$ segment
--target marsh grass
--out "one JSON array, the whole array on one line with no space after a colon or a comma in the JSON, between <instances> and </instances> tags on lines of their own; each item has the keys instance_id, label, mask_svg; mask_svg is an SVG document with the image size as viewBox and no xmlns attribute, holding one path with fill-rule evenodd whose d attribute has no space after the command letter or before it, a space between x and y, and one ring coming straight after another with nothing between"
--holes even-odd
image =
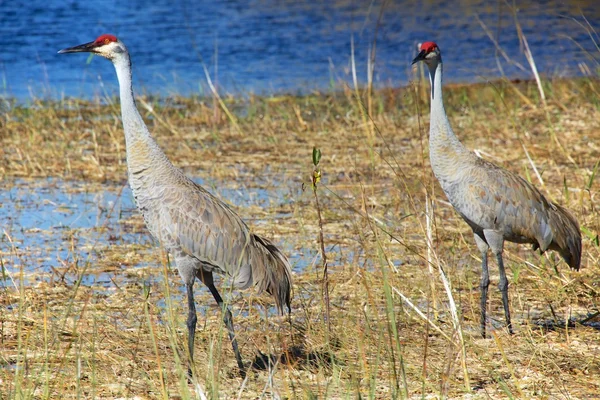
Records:
<instances>
[{"instance_id":1,"label":"marsh grass","mask_svg":"<svg viewBox=\"0 0 600 400\"><path fill-rule=\"evenodd\" d=\"M503 328L500 294L490 291L489 309L491 340L478 337L479 261L470 230L446 201L430 171L427 155L427 85L373 91L344 87L339 92L302 96L220 98L235 118L215 112L212 98L143 98L138 102L151 131L168 156L190 176L210 178L211 189L259 187L274 195L268 207L249 205L235 208L257 233L270 237L290 255L295 266L292 322L274 313L269 296L232 292L229 297L244 360L254 365L246 380L240 380L220 314L209 293L197 286L196 293L200 311L196 339L196 385L186 382L186 309L179 278L165 254L148 240L138 243L99 241L83 256L77 242L80 230L72 229L71 257L48 278L27 254L32 248L13 241L10 229L4 227L0 248L2 275L0 318L0 398L454 398L516 398L595 397L600 390L599 330L576 323L598 311L599 258L598 235L600 224L597 210L600 115L597 79L543 80L547 106L537 107L539 92L536 82L502 81L445 87L445 103L454 129L466 146L492 161L524 176L551 198L573 210L585 232L582 271L572 273L556 254L540 255L523 246L508 244L505 251L516 334L510 337ZM6 188L21 178L37 182L46 176L85 183L90 192L124 187L126 176L124 141L117 102L64 99L55 102L33 101L26 106L10 104L0 117L0 171ZM322 151L319 199L328 264L330 320L324 321L318 214L311 189L311 150L316 144ZM144 234L143 222L136 212L119 219L124 231ZM109 284L84 284L100 271L111 271ZM492 263L492 282L497 282L497 267Z\"/></svg>"}]
</instances>

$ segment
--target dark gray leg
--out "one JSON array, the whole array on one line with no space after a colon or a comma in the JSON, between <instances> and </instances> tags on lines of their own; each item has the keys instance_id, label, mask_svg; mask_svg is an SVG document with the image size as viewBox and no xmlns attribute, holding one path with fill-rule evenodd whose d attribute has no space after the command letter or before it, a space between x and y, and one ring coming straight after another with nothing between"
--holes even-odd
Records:
<instances>
[{"instance_id":1,"label":"dark gray leg","mask_svg":"<svg viewBox=\"0 0 600 400\"><path fill-rule=\"evenodd\" d=\"M514 334L513 333L512 325L510 315L508 295L508 282L503 262L502 253L498 253L496 256L499 268L499 284L498 286L501 293L506 323L508 329L510 334Z\"/></svg>"},{"instance_id":2,"label":"dark gray leg","mask_svg":"<svg viewBox=\"0 0 600 400\"><path fill-rule=\"evenodd\" d=\"M190 284L186 284L188 303L188 317L187 321L188 333L188 346L189 356L188 373L188 377L192 378L192 373L193 357L194 347L195 331L197 320L196 310L193 291L193 282Z\"/></svg>"},{"instance_id":3,"label":"dark gray leg","mask_svg":"<svg viewBox=\"0 0 600 400\"><path fill-rule=\"evenodd\" d=\"M502 299L506 322L510 334L513 334L510 316L508 297L508 283L502 257L504 239L501 232L493 230L484 230L485 238L494 255L495 255L498 263L499 273L499 289L502 295Z\"/></svg>"},{"instance_id":4,"label":"dark gray leg","mask_svg":"<svg viewBox=\"0 0 600 400\"><path fill-rule=\"evenodd\" d=\"M480 303L481 315L481 334L484 339L486 336L486 316L487 300L489 283L490 283L488 266L487 257L487 252L482 254L482 272L480 285L481 295Z\"/></svg>"},{"instance_id":5,"label":"dark gray leg","mask_svg":"<svg viewBox=\"0 0 600 400\"><path fill-rule=\"evenodd\" d=\"M213 283L207 286L210 291L224 314L223 320L228 330L229 336L237 362L241 377L245 378L246 373L238 347L237 341L235 337L232 314L228 306L225 305L221 297Z\"/></svg>"},{"instance_id":6,"label":"dark gray leg","mask_svg":"<svg viewBox=\"0 0 600 400\"><path fill-rule=\"evenodd\" d=\"M480 299L480 313L481 317L480 324L481 334L484 339L486 336L486 316L487 302L489 283L490 283L488 265L488 245L483 238L475 234L475 240L478 247L481 253L482 261L482 271L480 285L481 296Z\"/></svg>"},{"instance_id":7,"label":"dark gray leg","mask_svg":"<svg viewBox=\"0 0 600 400\"><path fill-rule=\"evenodd\" d=\"M212 273L201 270L196 275L208 288L224 314L223 320L228 330L229 336L237 362L241 377L245 379L246 373L239 350L234 330L232 314L229 308L224 303L214 284Z\"/></svg>"}]
</instances>

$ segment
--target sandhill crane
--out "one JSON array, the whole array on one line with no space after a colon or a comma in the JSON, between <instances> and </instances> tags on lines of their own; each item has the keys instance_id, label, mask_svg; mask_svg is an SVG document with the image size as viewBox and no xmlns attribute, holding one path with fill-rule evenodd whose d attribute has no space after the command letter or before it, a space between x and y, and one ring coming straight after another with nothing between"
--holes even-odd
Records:
<instances>
[{"instance_id":1,"label":"sandhill crane","mask_svg":"<svg viewBox=\"0 0 600 400\"><path fill-rule=\"evenodd\" d=\"M268 240L252 233L242 219L223 202L187 177L171 163L152 137L137 109L133 94L130 56L124 44L112 35L101 35L95 41L58 51L64 53L90 52L109 59L115 67L119 84L122 119L125 134L129 184L138 207L150 232L172 256L186 288L189 310L187 321L188 333L189 367L188 372L191 376L192 371L195 330L197 320L193 290L195 278L199 279L206 285L224 314L224 320L241 375L245 377L245 370L235 337L231 312L225 304L213 282L213 272L230 276L234 285L239 288L246 288L253 284L261 291L265 290L273 296L281 314L285 305L290 313L291 284L291 266L285 255Z\"/></svg>"},{"instance_id":2,"label":"sandhill crane","mask_svg":"<svg viewBox=\"0 0 600 400\"><path fill-rule=\"evenodd\" d=\"M557 251L571 268L578 270L580 266L582 241L578 223L568 210L547 200L540 191L520 177L478 157L464 146L455 135L450 125L444 108L442 94L442 59L439 47L434 42L426 42L421 45L419 53L411 63L424 62L429 69L431 89L430 124L430 162L435 176L451 204L473 230L476 244L482 256L481 297L481 334L485 338L486 308L489 279L487 255L489 247L496 257L499 269L499 284L507 327L512 335L512 329L508 298L508 283L502 257L504 241L533 244L533 250L540 249L542 253L548 249Z\"/></svg>"}]
</instances>

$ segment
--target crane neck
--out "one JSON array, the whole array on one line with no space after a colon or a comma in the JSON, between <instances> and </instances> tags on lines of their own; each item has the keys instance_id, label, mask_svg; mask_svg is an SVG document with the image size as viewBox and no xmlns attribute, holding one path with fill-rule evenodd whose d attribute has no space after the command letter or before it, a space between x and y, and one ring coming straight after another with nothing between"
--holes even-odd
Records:
<instances>
[{"instance_id":1,"label":"crane neck","mask_svg":"<svg viewBox=\"0 0 600 400\"><path fill-rule=\"evenodd\" d=\"M120 91L120 97L122 120L124 128L127 146L131 142L144 137L150 137L149 132L137 108L133 93L132 81L131 62L128 54L124 53L113 61L117 75Z\"/></svg>"},{"instance_id":2,"label":"crane neck","mask_svg":"<svg viewBox=\"0 0 600 400\"><path fill-rule=\"evenodd\" d=\"M131 62L128 53L121 53L113 62L118 78L120 90L120 98L122 119L125 135L128 168L130 172L143 168L159 168L174 169L174 168L164 153L152 137L137 108L133 93L132 82Z\"/></svg>"},{"instance_id":3,"label":"crane neck","mask_svg":"<svg viewBox=\"0 0 600 400\"><path fill-rule=\"evenodd\" d=\"M456 136L451 127L444 107L442 90L443 64L440 58L439 63L429 66L431 90L430 127L430 152L432 156L437 152L441 151L448 156L452 154L457 155L461 155L465 153L470 153L462 144Z\"/></svg>"}]
</instances>

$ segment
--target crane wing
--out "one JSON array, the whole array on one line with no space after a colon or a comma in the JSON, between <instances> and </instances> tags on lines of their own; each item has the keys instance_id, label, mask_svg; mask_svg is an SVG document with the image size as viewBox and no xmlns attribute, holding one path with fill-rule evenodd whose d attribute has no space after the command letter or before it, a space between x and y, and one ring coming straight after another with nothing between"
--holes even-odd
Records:
<instances>
[{"instance_id":1,"label":"crane wing","mask_svg":"<svg viewBox=\"0 0 600 400\"><path fill-rule=\"evenodd\" d=\"M549 213L553 206L542 194L539 190L519 176L486 161L478 158L469 177L465 182L467 186L465 203L474 205L466 217L475 223L482 229L492 229L502 232L506 240L516 242L537 244L544 251L549 247L553 239L553 233L549 221L550 217Z\"/></svg>"},{"instance_id":2,"label":"crane wing","mask_svg":"<svg viewBox=\"0 0 600 400\"><path fill-rule=\"evenodd\" d=\"M252 282L251 260L254 240L247 226L239 216L223 202L200 186L190 181L173 188L164 187L162 192L159 218L161 222L161 240L170 251L178 250L197 259L202 263L204 268L210 269L233 276L235 284L242 288L249 286Z\"/></svg>"},{"instance_id":3,"label":"crane wing","mask_svg":"<svg viewBox=\"0 0 600 400\"><path fill-rule=\"evenodd\" d=\"M268 240L253 234L241 218L226 204L203 188L187 178L181 173L167 185L153 185L152 190L146 190L149 195L137 199L140 209L152 234L167 250L175 255L186 255L198 260L203 269L231 276L234 285L242 289L254 284L259 291L266 291L273 295L280 311L289 306L291 295L291 265L283 253Z\"/></svg>"}]
</instances>

